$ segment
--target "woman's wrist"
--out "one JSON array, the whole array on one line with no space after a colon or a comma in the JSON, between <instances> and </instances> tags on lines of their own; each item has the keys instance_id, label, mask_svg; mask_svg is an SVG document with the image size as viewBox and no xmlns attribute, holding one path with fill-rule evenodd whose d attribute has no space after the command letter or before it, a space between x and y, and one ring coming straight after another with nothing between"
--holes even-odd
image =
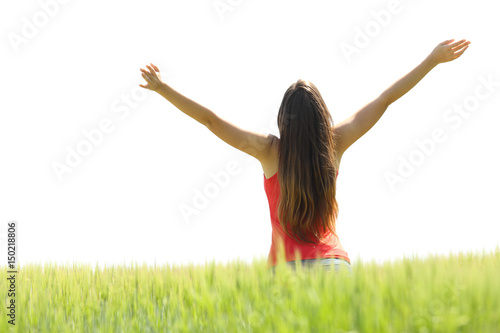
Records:
<instances>
[{"instance_id":1,"label":"woman's wrist","mask_svg":"<svg viewBox=\"0 0 500 333\"><path fill-rule=\"evenodd\" d=\"M160 92L164 91L170 87L166 84L167 83L161 82L157 87L155 90L157 93L162 93Z\"/></svg>"},{"instance_id":2,"label":"woman's wrist","mask_svg":"<svg viewBox=\"0 0 500 333\"><path fill-rule=\"evenodd\" d=\"M433 53L431 53L425 58L423 62L424 62L425 66L430 70L439 64L439 63L435 57L434 57Z\"/></svg>"}]
</instances>

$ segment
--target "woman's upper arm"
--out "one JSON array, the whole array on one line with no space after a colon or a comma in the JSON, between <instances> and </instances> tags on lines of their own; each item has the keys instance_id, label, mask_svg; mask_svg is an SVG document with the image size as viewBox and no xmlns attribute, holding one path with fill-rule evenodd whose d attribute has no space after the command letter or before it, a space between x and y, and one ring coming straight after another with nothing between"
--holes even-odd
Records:
<instances>
[{"instance_id":1,"label":"woman's upper arm","mask_svg":"<svg viewBox=\"0 0 500 333\"><path fill-rule=\"evenodd\" d=\"M373 127L387 109L388 105L385 99L381 97L379 97L367 104L348 118L334 126L334 132L337 137L338 153L339 151L340 156L355 142Z\"/></svg>"},{"instance_id":2,"label":"woman's upper arm","mask_svg":"<svg viewBox=\"0 0 500 333\"><path fill-rule=\"evenodd\" d=\"M254 157L261 162L267 160L270 153L274 137L272 134L263 134L245 130L215 115L212 115L206 125L208 129L222 140L233 147Z\"/></svg>"}]
</instances>

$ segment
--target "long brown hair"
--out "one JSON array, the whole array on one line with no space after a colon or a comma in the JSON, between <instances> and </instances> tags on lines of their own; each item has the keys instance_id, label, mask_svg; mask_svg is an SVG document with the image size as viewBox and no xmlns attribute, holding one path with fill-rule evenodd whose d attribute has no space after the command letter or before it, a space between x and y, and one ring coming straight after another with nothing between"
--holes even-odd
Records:
<instances>
[{"instance_id":1,"label":"long brown hair","mask_svg":"<svg viewBox=\"0 0 500 333\"><path fill-rule=\"evenodd\" d=\"M336 191L336 176L337 168L335 154L335 144L336 140L333 129L333 119L321 95L315 85L311 82L300 79L287 89L280 107L277 119L280 136L278 151L279 156L278 177L280 188L280 194L278 206L278 218L285 233L297 241L316 244L321 241L323 235L328 229L337 237L335 228L338 211L338 205L335 197Z\"/></svg>"}]
</instances>

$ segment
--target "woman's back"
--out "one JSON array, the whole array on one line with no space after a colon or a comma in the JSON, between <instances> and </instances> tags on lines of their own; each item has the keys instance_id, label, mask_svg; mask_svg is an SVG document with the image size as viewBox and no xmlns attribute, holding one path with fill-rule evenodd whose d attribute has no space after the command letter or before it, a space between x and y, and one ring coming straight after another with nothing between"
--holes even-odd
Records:
<instances>
[{"instance_id":1,"label":"woman's back","mask_svg":"<svg viewBox=\"0 0 500 333\"><path fill-rule=\"evenodd\" d=\"M271 157L266 165L263 164L264 175L264 186L269 204L272 229L272 242L268 260L268 266L276 266L279 253L280 244L282 241L286 261L295 261L295 251L299 252L302 259L331 258L339 258L344 260L350 264L350 260L347 253L343 248L338 237L328 231L324 234L324 238L321 244L303 244L298 242L285 234L278 218L277 210L280 188L278 178L278 143L279 138L276 138L272 150Z\"/></svg>"}]
</instances>

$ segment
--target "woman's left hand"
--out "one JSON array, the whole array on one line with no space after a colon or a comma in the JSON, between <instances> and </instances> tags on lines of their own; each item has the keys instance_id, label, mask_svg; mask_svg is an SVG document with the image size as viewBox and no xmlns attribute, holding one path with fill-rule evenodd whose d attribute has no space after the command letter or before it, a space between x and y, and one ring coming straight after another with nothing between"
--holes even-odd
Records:
<instances>
[{"instance_id":1,"label":"woman's left hand","mask_svg":"<svg viewBox=\"0 0 500 333\"><path fill-rule=\"evenodd\" d=\"M159 69L155 65L151 63L150 65L146 65L146 67L150 70L146 70L142 68L141 69L143 78L146 80L147 84L145 85L140 84L139 86L143 88L148 89L153 91L157 91L163 83L161 79L160 73Z\"/></svg>"},{"instance_id":2,"label":"woman's left hand","mask_svg":"<svg viewBox=\"0 0 500 333\"><path fill-rule=\"evenodd\" d=\"M453 43L454 39L452 39L443 42L437 45L434 49L429 56L435 64L445 63L456 59L462 55L466 51L469 46L471 42L464 39L458 41Z\"/></svg>"}]
</instances>

